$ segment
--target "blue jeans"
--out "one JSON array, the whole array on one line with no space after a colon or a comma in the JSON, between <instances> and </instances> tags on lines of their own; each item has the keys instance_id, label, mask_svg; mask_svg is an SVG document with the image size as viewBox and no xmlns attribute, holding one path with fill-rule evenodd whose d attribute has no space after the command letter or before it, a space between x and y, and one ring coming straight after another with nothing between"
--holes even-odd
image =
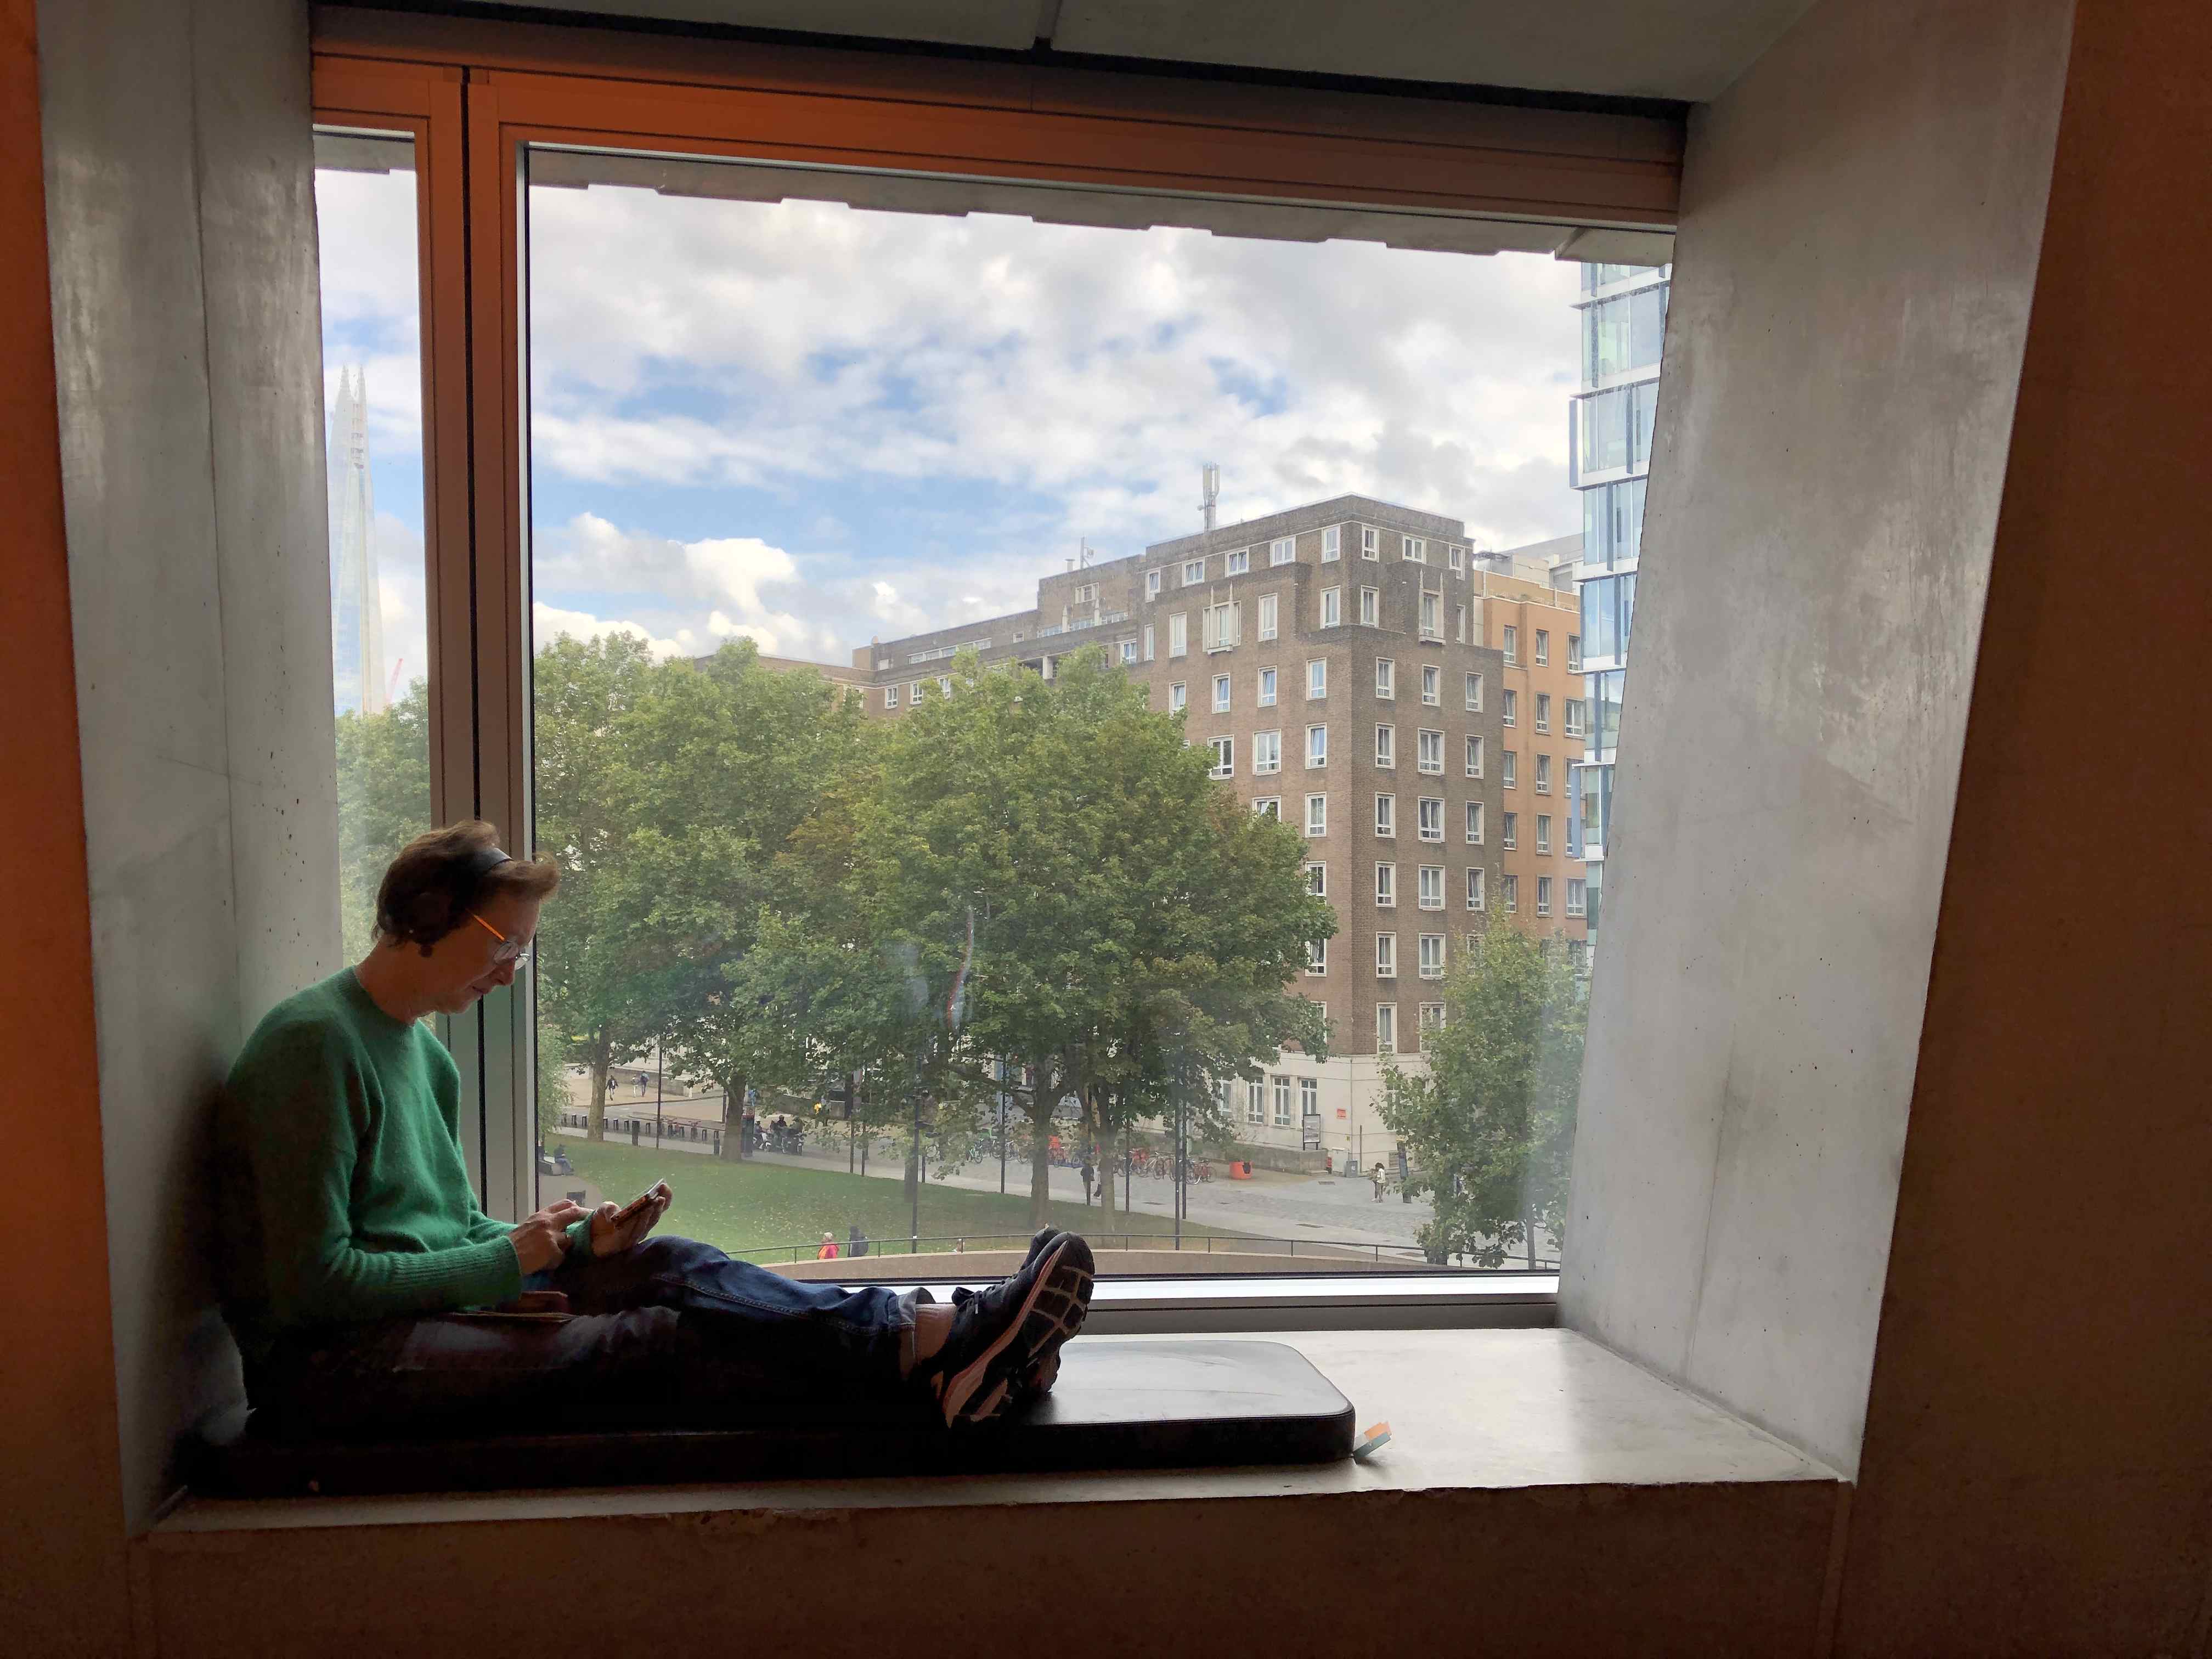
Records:
<instances>
[{"instance_id":1,"label":"blue jeans","mask_svg":"<svg viewBox=\"0 0 2212 1659\"><path fill-rule=\"evenodd\" d=\"M562 1322L519 1321L464 1313L400 1318L301 1334L282 1342L269 1363L249 1370L249 1397L270 1431L290 1437L523 1432L671 1427L717 1428L866 1418L902 1421L925 1410L900 1384L902 1355L910 1346L916 1292L792 1280L686 1237L653 1237L615 1257L577 1255L526 1280L526 1289L562 1291L574 1316Z\"/></svg>"}]
</instances>

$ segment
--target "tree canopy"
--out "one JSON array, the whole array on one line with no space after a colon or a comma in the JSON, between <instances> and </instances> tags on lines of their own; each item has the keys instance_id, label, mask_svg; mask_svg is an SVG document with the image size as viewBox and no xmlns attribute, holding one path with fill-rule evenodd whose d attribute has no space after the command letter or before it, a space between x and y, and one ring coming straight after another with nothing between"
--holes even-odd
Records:
<instances>
[{"instance_id":1,"label":"tree canopy","mask_svg":"<svg viewBox=\"0 0 2212 1659\"><path fill-rule=\"evenodd\" d=\"M1493 927L1445 982L1445 1026L1422 1033L1425 1071L1388 1066L1381 1115L1405 1146L1415 1190L1433 1195L1434 1219L1422 1229L1422 1241L1432 1261L1461 1255L1479 1267L1499 1267L1516 1253L1533 1262L1540 1244L1562 1242L1586 1019L1586 988L1562 948L1509 926Z\"/></svg>"}]
</instances>

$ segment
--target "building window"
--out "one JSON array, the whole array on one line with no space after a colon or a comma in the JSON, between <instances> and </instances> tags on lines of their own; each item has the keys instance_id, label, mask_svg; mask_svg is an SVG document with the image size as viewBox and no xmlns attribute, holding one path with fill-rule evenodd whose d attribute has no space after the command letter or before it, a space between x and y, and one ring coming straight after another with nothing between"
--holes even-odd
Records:
<instances>
[{"instance_id":1,"label":"building window","mask_svg":"<svg viewBox=\"0 0 2212 1659\"><path fill-rule=\"evenodd\" d=\"M1442 978L1444 971L1445 939L1443 934L1422 934L1419 939L1419 973L1420 977L1427 979Z\"/></svg>"},{"instance_id":2,"label":"building window","mask_svg":"<svg viewBox=\"0 0 2212 1659\"><path fill-rule=\"evenodd\" d=\"M1468 801L1465 806L1465 839L1468 843L1479 845L1483 842L1485 804L1480 801Z\"/></svg>"},{"instance_id":3,"label":"building window","mask_svg":"<svg viewBox=\"0 0 2212 1659\"><path fill-rule=\"evenodd\" d=\"M1393 1055L1396 1050L1395 1022L1395 1006L1392 1004L1381 1004L1376 1006L1376 1049L1378 1055Z\"/></svg>"},{"instance_id":4,"label":"building window","mask_svg":"<svg viewBox=\"0 0 2212 1659\"><path fill-rule=\"evenodd\" d=\"M1443 866L1424 866L1418 869L1417 904L1419 908L1425 910L1441 910L1444 905L1444 870Z\"/></svg>"},{"instance_id":5,"label":"building window","mask_svg":"<svg viewBox=\"0 0 2212 1659\"><path fill-rule=\"evenodd\" d=\"M910 684L908 690L909 703L918 707L922 701L924 690L924 682L917 680Z\"/></svg>"},{"instance_id":6,"label":"building window","mask_svg":"<svg viewBox=\"0 0 2212 1659\"><path fill-rule=\"evenodd\" d=\"M1417 810L1418 837L1422 842L1440 842L1444 839L1443 819L1445 801L1441 798L1424 798L1419 799Z\"/></svg>"},{"instance_id":7,"label":"building window","mask_svg":"<svg viewBox=\"0 0 2212 1659\"><path fill-rule=\"evenodd\" d=\"M1187 614L1176 612L1169 617L1169 655L1171 659L1182 657L1188 653Z\"/></svg>"},{"instance_id":8,"label":"building window","mask_svg":"<svg viewBox=\"0 0 2212 1659\"><path fill-rule=\"evenodd\" d=\"M1340 588L1331 587L1322 590L1320 595L1320 627L1326 629L1339 626L1341 621Z\"/></svg>"},{"instance_id":9,"label":"building window","mask_svg":"<svg viewBox=\"0 0 2212 1659\"><path fill-rule=\"evenodd\" d=\"M1483 708L1483 676L1478 672L1468 672L1464 677L1465 708L1469 712L1481 712Z\"/></svg>"},{"instance_id":10,"label":"building window","mask_svg":"<svg viewBox=\"0 0 2212 1659\"><path fill-rule=\"evenodd\" d=\"M1318 1080L1313 1078L1301 1078L1298 1081L1299 1103L1302 1119L1317 1119L1319 1115Z\"/></svg>"},{"instance_id":11,"label":"building window","mask_svg":"<svg viewBox=\"0 0 2212 1659\"><path fill-rule=\"evenodd\" d=\"M1341 526L1328 526L1322 531L1321 561L1324 562L1336 562L1341 557Z\"/></svg>"},{"instance_id":12,"label":"building window","mask_svg":"<svg viewBox=\"0 0 2212 1659\"><path fill-rule=\"evenodd\" d=\"M1576 635L1568 635L1566 641L1566 668L1571 672L1582 672L1581 636Z\"/></svg>"},{"instance_id":13,"label":"building window","mask_svg":"<svg viewBox=\"0 0 2212 1659\"><path fill-rule=\"evenodd\" d=\"M1288 538L1273 539L1270 544L1270 566L1281 566L1292 562L1294 558L1294 539Z\"/></svg>"},{"instance_id":14,"label":"building window","mask_svg":"<svg viewBox=\"0 0 2212 1659\"><path fill-rule=\"evenodd\" d=\"M1310 861L1305 864L1306 889L1310 896L1325 897L1327 894L1326 862Z\"/></svg>"},{"instance_id":15,"label":"building window","mask_svg":"<svg viewBox=\"0 0 2212 1659\"><path fill-rule=\"evenodd\" d=\"M1514 812L1505 812L1502 814L1501 830L1501 846L1507 850L1517 849L1517 833L1518 814Z\"/></svg>"},{"instance_id":16,"label":"building window","mask_svg":"<svg viewBox=\"0 0 2212 1659\"><path fill-rule=\"evenodd\" d=\"M1323 769L1328 763L1328 727L1324 725L1314 725L1306 728L1306 767L1310 769Z\"/></svg>"},{"instance_id":17,"label":"building window","mask_svg":"<svg viewBox=\"0 0 2212 1659\"><path fill-rule=\"evenodd\" d=\"M1516 626L1508 624L1503 627L1503 659L1509 665L1516 665L1518 661L1518 630Z\"/></svg>"},{"instance_id":18,"label":"building window","mask_svg":"<svg viewBox=\"0 0 2212 1659\"><path fill-rule=\"evenodd\" d=\"M1501 752L1502 763L1501 769L1502 786L1506 788L1516 787L1516 751L1504 749Z\"/></svg>"},{"instance_id":19,"label":"building window","mask_svg":"<svg viewBox=\"0 0 2212 1659\"><path fill-rule=\"evenodd\" d=\"M1278 627L1278 595L1267 594L1261 597L1258 602L1257 638L1261 641L1272 641L1277 637Z\"/></svg>"},{"instance_id":20,"label":"building window","mask_svg":"<svg viewBox=\"0 0 2212 1659\"><path fill-rule=\"evenodd\" d=\"M1484 775L1485 738L1479 735L1470 735L1465 740L1464 771L1467 777L1480 779Z\"/></svg>"},{"instance_id":21,"label":"building window","mask_svg":"<svg viewBox=\"0 0 2212 1659\"><path fill-rule=\"evenodd\" d=\"M1571 917L1580 917L1585 915L1587 899L1587 882L1584 878L1569 878L1566 883L1565 914Z\"/></svg>"},{"instance_id":22,"label":"building window","mask_svg":"<svg viewBox=\"0 0 2212 1659\"><path fill-rule=\"evenodd\" d=\"M1425 563L1426 560L1426 543L1425 539L1409 537L1401 537L1401 556L1407 561Z\"/></svg>"},{"instance_id":23,"label":"building window","mask_svg":"<svg viewBox=\"0 0 2212 1659\"><path fill-rule=\"evenodd\" d=\"M1372 561L1379 558L1379 530L1371 526L1362 526L1360 530L1362 556L1364 559Z\"/></svg>"},{"instance_id":24,"label":"building window","mask_svg":"<svg viewBox=\"0 0 2212 1659\"><path fill-rule=\"evenodd\" d=\"M1138 641L1132 638L1118 641L1117 647L1120 663L1124 665L1133 665L1138 660Z\"/></svg>"},{"instance_id":25,"label":"building window","mask_svg":"<svg viewBox=\"0 0 2212 1659\"><path fill-rule=\"evenodd\" d=\"M1501 876L1501 895L1504 909L1510 914L1517 913L1518 885L1518 875L1508 873Z\"/></svg>"},{"instance_id":26,"label":"building window","mask_svg":"<svg viewBox=\"0 0 2212 1659\"><path fill-rule=\"evenodd\" d=\"M1540 854L1548 854L1551 851L1551 836L1552 817L1547 814L1538 814L1535 819L1535 837L1534 850Z\"/></svg>"},{"instance_id":27,"label":"building window","mask_svg":"<svg viewBox=\"0 0 2212 1659\"><path fill-rule=\"evenodd\" d=\"M1277 669L1267 667L1258 671L1257 685L1257 707L1272 707L1277 703Z\"/></svg>"},{"instance_id":28,"label":"building window","mask_svg":"<svg viewBox=\"0 0 2212 1659\"><path fill-rule=\"evenodd\" d=\"M1375 903L1379 908L1395 908L1395 863L1379 862L1375 866Z\"/></svg>"},{"instance_id":29,"label":"building window","mask_svg":"<svg viewBox=\"0 0 2212 1659\"><path fill-rule=\"evenodd\" d=\"M1319 700L1327 696L1327 663L1325 659L1310 659L1306 665L1306 696L1309 700Z\"/></svg>"},{"instance_id":30,"label":"building window","mask_svg":"<svg viewBox=\"0 0 2212 1659\"><path fill-rule=\"evenodd\" d=\"M1533 646L1534 662L1537 665L1547 665L1549 660L1549 640L1548 630L1537 629L1534 631Z\"/></svg>"},{"instance_id":31,"label":"building window","mask_svg":"<svg viewBox=\"0 0 2212 1659\"><path fill-rule=\"evenodd\" d=\"M1441 669L1433 665L1424 665L1421 670L1420 700L1426 706L1440 706Z\"/></svg>"},{"instance_id":32,"label":"building window","mask_svg":"<svg viewBox=\"0 0 2212 1659\"><path fill-rule=\"evenodd\" d=\"M1291 1080L1287 1075L1277 1074L1272 1077L1273 1116L1273 1126L1279 1128L1287 1128L1291 1126Z\"/></svg>"},{"instance_id":33,"label":"building window","mask_svg":"<svg viewBox=\"0 0 2212 1659\"><path fill-rule=\"evenodd\" d=\"M1379 589L1363 586L1359 592L1360 623L1364 626L1379 627Z\"/></svg>"},{"instance_id":34,"label":"building window","mask_svg":"<svg viewBox=\"0 0 2212 1659\"><path fill-rule=\"evenodd\" d=\"M1442 1030L1445 1023L1445 1006L1439 1003L1421 1004L1419 1012L1419 1036L1425 1045L1433 1033Z\"/></svg>"},{"instance_id":35,"label":"building window","mask_svg":"<svg viewBox=\"0 0 2212 1659\"><path fill-rule=\"evenodd\" d=\"M1231 707L1231 680L1230 675L1215 675L1212 679L1212 711L1216 713L1228 712Z\"/></svg>"},{"instance_id":36,"label":"building window","mask_svg":"<svg viewBox=\"0 0 2212 1659\"><path fill-rule=\"evenodd\" d=\"M1252 803L1252 809L1255 815L1269 817L1279 822L1281 818L1281 802L1279 797L1256 798Z\"/></svg>"},{"instance_id":37,"label":"building window","mask_svg":"<svg viewBox=\"0 0 2212 1659\"><path fill-rule=\"evenodd\" d=\"M1078 607L1095 605L1097 598L1097 586L1096 583L1079 586L1075 591L1075 603Z\"/></svg>"},{"instance_id":38,"label":"building window","mask_svg":"<svg viewBox=\"0 0 2212 1659\"><path fill-rule=\"evenodd\" d=\"M1455 573L1464 573L1466 549L1456 544L1448 546L1447 556L1449 568Z\"/></svg>"},{"instance_id":39,"label":"building window","mask_svg":"<svg viewBox=\"0 0 2212 1659\"><path fill-rule=\"evenodd\" d=\"M1540 917L1549 917L1552 908L1552 896L1553 878L1549 876L1539 876L1536 879L1535 914Z\"/></svg>"},{"instance_id":40,"label":"building window","mask_svg":"<svg viewBox=\"0 0 2212 1659\"><path fill-rule=\"evenodd\" d=\"M1442 775L1443 769L1443 750L1444 733L1440 731L1419 730L1417 733L1417 770L1423 774Z\"/></svg>"},{"instance_id":41,"label":"building window","mask_svg":"<svg viewBox=\"0 0 2212 1659\"><path fill-rule=\"evenodd\" d=\"M1379 836L1395 838L1395 794L1379 793L1375 798L1375 833Z\"/></svg>"},{"instance_id":42,"label":"building window","mask_svg":"<svg viewBox=\"0 0 2212 1659\"><path fill-rule=\"evenodd\" d=\"M939 676L936 684L940 696L949 696L952 689L952 683L950 676Z\"/></svg>"},{"instance_id":43,"label":"building window","mask_svg":"<svg viewBox=\"0 0 2212 1659\"><path fill-rule=\"evenodd\" d=\"M1395 659L1377 659L1376 665L1376 696L1380 699L1395 700Z\"/></svg>"},{"instance_id":44,"label":"building window","mask_svg":"<svg viewBox=\"0 0 2212 1659\"><path fill-rule=\"evenodd\" d=\"M1168 708L1170 713L1180 713L1186 708L1187 687L1183 683L1173 683L1169 687Z\"/></svg>"},{"instance_id":45,"label":"building window","mask_svg":"<svg viewBox=\"0 0 2212 1659\"><path fill-rule=\"evenodd\" d=\"M1424 640L1441 641L1443 638L1441 625L1441 597L1436 592L1424 592L1419 595L1419 636Z\"/></svg>"},{"instance_id":46,"label":"building window","mask_svg":"<svg viewBox=\"0 0 2212 1659\"><path fill-rule=\"evenodd\" d=\"M1305 796L1305 835L1310 838L1320 838L1327 834L1327 798L1325 794L1313 793Z\"/></svg>"},{"instance_id":47,"label":"building window","mask_svg":"<svg viewBox=\"0 0 2212 1659\"><path fill-rule=\"evenodd\" d=\"M1583 716L1583 704L1581 699L1569 698L1563 701L1564 732L1569 737L1579 737L1586 734Z\"/></svg>"},{"instance_id":48,"label":"building window","mask_svg":"<svg viewBox=\"0 0 2212 1659\"><path fill-rule=\"evenodd\" d=\"M1534 729L1540 733L1548 733L1551 729L1551 710L1552 698L1550 694L1539 692L1535 695Z\"/></svg>"},{"instance_id":49,"label":"building window","mask_svg":"<svg viewBox=\"0 0 2212 1659\"><path fill-rule=\"evenodd\" d=\"M1253 741L1254 770L1255 775L1276 775L1281 769L1280 738L1279 730L1255 733Z\"/></svg>"},{"instance_id":50,"label":"building window","mask_svg":"<svg viewBox=\"0 0 2212 1659\"><path fill-rule=\"evenodd\" d=\"M1205 579L1205 561L1201 559L1186 562L1182 568L1182 583L1185 587L1202 584Z\"/></svg>"},{"instance_id":51,"label":"building window","mask_svg":"<svg viewBox=\"0 0 2212 1659\"><path fill-rule=\"evenodd\" d=\"M884 705L886 710L896 710L901 705L901 695L899 687L895 685L885 688L884 697Z\"/></svg>"},{"instance_id":52,"label":"building window","mask_svg":"<svg viewBox=\"0 0 2212 1659\"><path fill-rule=\"evenodd\" d=\"M1376 729L1375 764L1382 768L1395 768L1395 727L1389 725L1378 725Z\"/></svg>"},{"instance_id":53,"label":"building window","mask_svg":"<svg viewBox=\"0 0 2212 1659\"><path fill-rule=\"evenodd\" d=\"M1376 939L1376 971L1378 977L1395 977L1396 974L1395 933L1377 933Z\"/></svg>"},{"instance_id":54,"label":"building window","mask_svg":"<svg viewBox=\"0 0 2212 1659\"><path fill-rule=\"evenodd\" d=\"M1485 908L1485 870L1480 866L1472 866L1465 870L1465 904L1468 910L1480 912Z\"/></svg>"},{"instance_id":55,"label":"building window","mask_svg":"<svg viewBox=\"0 0 2212 1659\"><path fill-rule=\"evenodd\" d=\"M1249 573L1250 554L1249 549L1230 552L1224 557L1224 574L1231 576Z\"/></svg>"},{"instance_id":56,"label":"building window","mask_svg":"<svg viewBox=\"0 0 2212 1659\"><path fill-rule=\"evenodd\" d=\"M1211 776L1217 779L1233 777L1233 738L1224 736L1210 739L1210 750L1212 757Z\"/></svg>"},{"instance_id":57,"label":"building window","mask_svg":"<svg viewBox=\"0 0 2212 1659\"><path fill-rule=\"evenodd\" d=\"M1247 1081L1246 1087L1245 1120L1250 1125L1265 1125L1265 1085L1259 1081Z\"/></svg>"},{"instance_id":58,"label":"building window","mask_svg":"<svg viewBox=\"0 0 2212 1659\"><path fill-rule=\"evenodd\" d=\"M1468 607L1462 604L1454 606L1455 622L1455 636L1457 641L1463 644L1468 642Z\"/></svg>"},{"instance_id":59,"label":"building window","mask_svg":"<svg viewBox=\"0 0 2212 1659\"><path fill-rule=\"evenodd\" d=\"M1539 753L1535 757L1534 793L1540 794L1551 793L1551 770L1552 757L1547 753Z\"/></svg>"},{"instance_id":60,"label":"building window","mask_svg":"<svg viewBox=\"0 0 2212 1659\"><path fill-rule=\"evenodd\" d=\"M1155 659L1156 629L1154 624L1147 623L1142 629L1142 659L1148 662Z\"/></svg>"},{"instance_id":61,"label":"building window","mask_svg":"<svg viewBox=\"0 0 2212 1659\"><path fill-rule=\"evenodd\" d=\"M1206 606L1202 613L1204 648L1209 652L1233 649L1239 642L1241 633L1241 605L1236 601Z\"/></svg>"},{"instance_id":62,"label":"building window","mask_svg":"<svg viewBox=\"0 0 2212 1659\"><path fill-rule=\"evenodd\" d=\"M1145 577L1145 596L1147 600L1157 599L1161 592L1164 572L1156 568L1146 572Z\"/></svg>"},{"instance_id":63,"label":"building window","mask_svg":"<svg viewBox=\"0 0 2212 1659\"><path fill-rule=\"evenodd\" d=\"M1307 945L1308 961L1307 974L1313 975L1324 975L1327 971L1328 939L1309 940Z\"/></svg>"},{"instance_id":64,"label":"building window","mask_svg":"<svg viewBox=\"0 0 2212 1659\"><path fill-rule=\"evenodd\" d=\"M1517 725L1517 691L1509 689L1501 691L1501 723L1508 727Z\"/></svg>"}]
</instances>

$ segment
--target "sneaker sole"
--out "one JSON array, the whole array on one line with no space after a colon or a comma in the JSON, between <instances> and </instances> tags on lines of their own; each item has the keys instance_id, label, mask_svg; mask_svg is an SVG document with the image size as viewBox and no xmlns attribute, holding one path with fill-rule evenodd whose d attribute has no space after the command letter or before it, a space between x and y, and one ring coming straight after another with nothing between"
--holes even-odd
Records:
<instances>
[{"instance_id":1,"label":"sneaker sole","mask_svg":"<svg viewBox=\"0 0 2212 1659\"><path fill-rule=\"evenodd\" d=\"M986 1423L1003 1414L1042 1377L1047 1361L1056 1362L1058 1349L1081 1328L1095 1277L1090 1251L1079 1238L1065 1233L1047 1246L1041 1267L1017 1317L1010 1319L994 1341L963 1370L947 1380L941 1400L947 1426ZM1018 1341L1018 1354L1012 1364L1001 1364ZM1080 1249L1080 1263L1068 1260L1072 1251Z\"/></svg>"}]
</instances>

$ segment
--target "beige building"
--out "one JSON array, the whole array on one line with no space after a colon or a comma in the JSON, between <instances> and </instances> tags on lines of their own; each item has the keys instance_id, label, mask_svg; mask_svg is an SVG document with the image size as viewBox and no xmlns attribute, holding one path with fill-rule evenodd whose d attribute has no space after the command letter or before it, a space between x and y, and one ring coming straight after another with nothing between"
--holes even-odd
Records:
<instances>
[{"instance_id":1,"label":"beige building","mask_svg":"<svg viewBox=\"0 0 2212 1659\"><path fill-rule=\"evenodd\" d=\"M1317 954L1300 988L1328 1012L1334 1037L1326 1062L1288 1052L1261 1083L1229 1085L1231 1115L1255 1151L1285 1162L1315 1148L1366 1165L1395 1147L1376 1111L1384 1056L1418 1057L1423 1030L1443 1018L1442 977L1515 894L1515 921L1569 936L1565 752L1575 596L1548 589L1549 568L1475 552L1461 520L1358 496L1344 496L1147 547L1145 553L1047 575L1034 610L872 646L855 654L854 671L870 676L869 709L895 719L950 679L950 660L963 648L1050 677L1066 653L1097 644L1147 687L1156 708L1184 714L1188 735L1244 800L1297 826L1307 840L1309 883L1336 908L1340 930ZM1538 696L1561 742L1540 796L1534 755L1552 755L1552 731L1534 732ZM1505 813L1518 810L1514 848L1504 846ZM1537 915L1540 879L1550 915Z\"/></svg>"}]
</instances>

